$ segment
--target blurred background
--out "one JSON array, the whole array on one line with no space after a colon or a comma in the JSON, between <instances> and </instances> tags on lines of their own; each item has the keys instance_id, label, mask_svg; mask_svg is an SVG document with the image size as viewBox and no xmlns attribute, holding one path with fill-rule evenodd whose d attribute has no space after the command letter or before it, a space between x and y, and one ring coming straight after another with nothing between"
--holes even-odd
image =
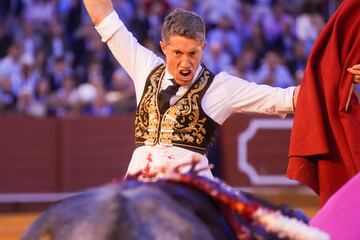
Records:
<instances>
[{"instance_id":1,"label":"blurred background","mask_svg":"<svg viewBox=\"0 0 360 240\"><path fill-rule=\"evenodd\" d=\"M133 126L136 103L134 89L130 78L113 58L106 45L102 43L80 0L1 0L0 5L0 230L0 239L18 239L21 233L40 212L53 203L78 191L108 183L124 176L133 148ZM333 0L134 0L113 0L114 7L125 24L141 44L161 55L159 47L161 25L164 18L172 9L179 7L195 12L204 17L207 27L207 45L202 62L214 72L226 71L241 78L261 84L284 87L300 84L309 54L316 39L331 15L341 1ZM310 216L316 213L318 206L317 197L307 188L285 178L290 131L292 118L281 120L269 117L250 115L235 115L226 122L216 143L209 156L210 161L215 165L214 174L233 186L257 194L274 202L301 208Z\"/></svg>"}]
</instances>

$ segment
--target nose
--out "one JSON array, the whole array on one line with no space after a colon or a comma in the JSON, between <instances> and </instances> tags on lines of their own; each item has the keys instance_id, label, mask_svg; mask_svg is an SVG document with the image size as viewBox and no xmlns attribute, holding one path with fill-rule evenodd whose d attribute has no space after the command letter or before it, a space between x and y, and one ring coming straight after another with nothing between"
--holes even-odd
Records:
<instances>
[{"instance_id":1,"label":"nose","mask_svg":"<svg viewBox=\"0 0 360 240\"><path fill-rule=\"evenodd\" d=\"M185 56L181 59L181 61L180 66L184 68L188 68L192 66L191 59L189 57Z\"/></svg>"}]
</instances>

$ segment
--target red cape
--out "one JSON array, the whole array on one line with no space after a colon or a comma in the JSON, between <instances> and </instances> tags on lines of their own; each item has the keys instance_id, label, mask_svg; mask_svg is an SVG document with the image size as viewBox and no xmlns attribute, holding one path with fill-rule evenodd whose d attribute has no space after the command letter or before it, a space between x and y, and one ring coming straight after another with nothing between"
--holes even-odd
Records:
<instances>
[{"instance_id":1,"label":"red cape","mask_svg":"<svg viewBox=\"0 0 360 240\"><path fill-rule=\"evenodd\" d=\"M360 0L345 0L339 7L326 25L316 41L309 57L299 95L290 142L289 153L289 162L287 172L287 176L308 186L320 195L320 201L323 205L330 196L360 170L360 110L359 101L355 93L351 93L352 77L353 75L347 72L347 68L360 63ZM351 99L346 112L346 105L350 92Z\"/></svg>"}]
</instances>

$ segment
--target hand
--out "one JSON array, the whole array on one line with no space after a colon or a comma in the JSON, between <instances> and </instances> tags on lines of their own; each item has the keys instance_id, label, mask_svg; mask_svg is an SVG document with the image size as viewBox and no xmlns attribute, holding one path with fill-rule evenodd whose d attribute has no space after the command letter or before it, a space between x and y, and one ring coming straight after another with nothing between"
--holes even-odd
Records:
<instances>
[{"instance_id":1,"label":"hand","mask_svg":"<svg viewBox=\"0 0 360 240\"><path fill-rule=\"evenodd\" d=\"M348 72L353 74L353 81L355 84L359 84L360 82L360 64L356 64L358 65L355 65L347 69Z\"/></svg>"}]
</instances>

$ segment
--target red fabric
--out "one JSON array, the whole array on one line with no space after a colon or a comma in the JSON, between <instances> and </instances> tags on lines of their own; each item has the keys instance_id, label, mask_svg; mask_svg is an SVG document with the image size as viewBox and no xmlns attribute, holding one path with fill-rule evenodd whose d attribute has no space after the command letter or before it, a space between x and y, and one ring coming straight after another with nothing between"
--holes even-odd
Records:
<instances>
[{"instance_id":1,"label":"red fabric","mask_svg":"<svg viewBox=\"0 0 360 240\"><path fill-rule=\"evenodd\" d=\"M360 110L359 101L355 94L352 94L350 103L347 113L345 107L352 83L352 74L348 73L346 69L360 62L360 0L345 0L339 7L324 28L314 45L307 64L299 95L290 142L289 153L289 162L287 172L288 177L307 185L320 195L320 203L324 204L331 195L360 170Z\"/></svg>"}]
</instances>

